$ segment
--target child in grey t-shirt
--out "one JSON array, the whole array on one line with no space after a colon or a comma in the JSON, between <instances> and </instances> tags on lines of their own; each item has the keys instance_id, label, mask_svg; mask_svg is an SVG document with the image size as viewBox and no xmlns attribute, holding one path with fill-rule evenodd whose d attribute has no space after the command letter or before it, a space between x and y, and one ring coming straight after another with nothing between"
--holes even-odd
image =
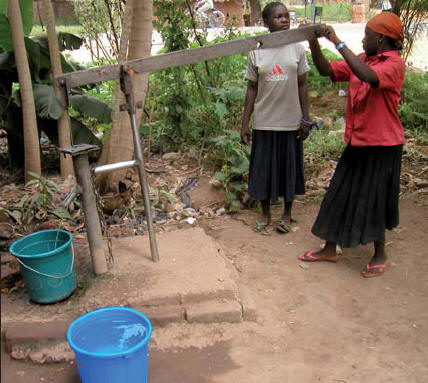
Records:
<instances>
[{"instance_id":1,"label":"child in grey t-shirt","mask_svg":"<svg viewBox=\"0 0 428 383\"><path fill-rule=\"evenodd\" d=\"M289 44L280 47L256 50L249 54L246 76L248 80L241 135L245 144L250 145L249 122L253 113L252 149L250 165L249 195L262 203L262 217L256 224L256 230L265 233L271 223L270 202L277 200L279 196L284 197L284 214L275 224L277 232L286 233L290 231L292 221L291 210L295 194L304 194L303 159L302 141L306 138L309 132L309 101L307 87L306 73L309 69L304 48L301 44ZM267 4L263 11L263 19L270 32L274 32L290 29L290 19L288 9L280 1Z\"/></svg>"}]
</instances>

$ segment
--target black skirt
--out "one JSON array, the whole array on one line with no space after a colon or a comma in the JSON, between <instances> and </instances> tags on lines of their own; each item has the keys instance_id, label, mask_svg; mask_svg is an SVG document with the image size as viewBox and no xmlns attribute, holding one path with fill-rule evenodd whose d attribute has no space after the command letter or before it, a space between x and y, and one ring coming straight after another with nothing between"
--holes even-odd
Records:
<instances>
[{"instance_id":1,"label":"black skirt","mask_svg":"<svg viewBox=\"0 0 428 383\"><path fill-rule=\"evenodd\" d=\"M402 145L385 147L359 147L347 146L343 152L323 201L317 218L311 232L322 239L341 245L343 247L350 247L382 240L386 229L390 230L398 225L399 219L399 194L402 148Z\"/></svg>"},{"instance_id":2,"label":"black skirt","mask_svg":"<svg viewBox=\"0 0 428 383\"><path fill-rule=\"evenodd\" d=\"M252 149L251 153L249 183L248 192L251 197L258 200L269 200L276 201L279 196L283 196L285 201L293 201L295 194L304 194L303 144L301 140L297 139L298 131L275 131L253 130L252 139Z\"/></svg>"}]
</instances>

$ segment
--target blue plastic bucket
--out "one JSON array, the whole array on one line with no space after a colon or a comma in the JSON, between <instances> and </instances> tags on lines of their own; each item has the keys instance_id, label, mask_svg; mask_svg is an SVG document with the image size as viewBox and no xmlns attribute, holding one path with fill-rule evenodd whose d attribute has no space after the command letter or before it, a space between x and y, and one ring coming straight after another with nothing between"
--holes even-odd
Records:
<instances>
[{"instance_id":1,"label":"blue plastic bucket","mask_svg":"<svg viewBox=\"0 0 428 383\"><path fill-rule=\"evenodd\" d=\"M114 307L95 310L73 321L67 330L67 339L76 356L76 362L82 383L146 383L148 372L148 344L152 331L151 323L147 317L139 312L128 308Z\"/></svg>"},{"instance_id":2,"label":"blue plastic bucket","mask_svg":"<svg viewBox=\"0 0 428 383\"><path fill-rule=\"evenodd\" d=\"M72 237L69 232L62 230L42 230L26 236L13 243L10 248L11 255L15 256L20 265L20 268L30 299L39 303L52 303L60 301L66 298L72 294L76 287L76 277L73 269L74 263L74 254L72 246Z\"/></svg>"}]
</instances>

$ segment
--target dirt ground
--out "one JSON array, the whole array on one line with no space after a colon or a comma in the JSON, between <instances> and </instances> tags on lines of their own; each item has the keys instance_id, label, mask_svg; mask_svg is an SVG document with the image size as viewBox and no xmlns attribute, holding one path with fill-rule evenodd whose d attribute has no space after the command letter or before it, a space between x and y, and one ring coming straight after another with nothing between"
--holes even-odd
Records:
<instances>
[{"instance_id":1,"label":"dirt ground","mask_svg":"<svg viewBox=\"0 0 428 383\"><path fill-rule=\"evenodd\" d=\"M257 218L256 212L247 210L234 217L222 216L214 219L198 220L200 226L217 241L238 272L238 284L246 286L250 290L257 305L258 319L256 323L195 325L183 324L172 324L162 328L155 328L150 345L150 383L176 382L197 383L256 382L402 382L417 383L428 382L428 262L426 258L426 228L428 221L428 208L426 203L405 197L401 202L401 225L387 236L387 247L392 267L380 278L364 279L358 274L369 259L372 250L370 246L345 250L338 264L301 264L295 257L303 251L320 246L321 242L309 233L319 205L303 200L296 203L294 232L284 235L263 236L252 231L249 225ZM74 364L33 365L29 363L13 361L2 352L2 382L8 383L57 382L72 383L80 381ZM277 206L274 211L279 215L281 207Z\"/></svg>"},{"instance_id":2,"label":"dirt ground","mask_svg":"<svg viewBox=\"0 0 428 383\"><path fill-rule=\"evenodd\" d=\"M273 233L270 237L257 234L250 228L257 218L256 210L245 210L234 216L224 215L209 219L198 216L196 223L210 236L214 238L237 270L238 285L248 288L256 304L258 316L257 322L243 322L239 324L171 324L165 327L156 327L150 342L149 382L218 383L242 382L291 383L333 382L346 383L381 383L385 382L428 383L428 262L426 256L428 213L428 202L426 186L426 161L411 167L403 160L402 190L416 192L424 186L423 193L411 195L407 193L401 198L401 222L399 228L387 234L387 247L391 266L381 278L365 279L360 276L360 271L369 260L372 249L368 246L345 250L338 264L301 264L296 256L306 250L319 248L321 242L309 233L320 205L307 196L295 203L294 214L298 221L291 233L284 235ZM13 360L1 350L1 383L34 383L38 382L69 383L80 382L74 363L45 364L41 365ZM151 175L150 185L168 183L171 192L176 189L181 177L171 175L173 166L185 178L190 176L188 169L194 169L194 164L183 164L166 166L158 181ZM315 183L313 189L317 194L327 183L332 170L327 167ZM329 105L319 104L314 113L318 116L318 109L331 109L331 103L342 103L341 99L327 97ZM414 143L408 142L409 156L414 156ZM345 42L360 44L360 37L353 39L346 37ZM416 148L427 156L427 146ZM273 209L279 218L281 207L277 206ZM358 31L346 26L354 37ZM307 173L312 174L312 167L307 167ZM181 230L191 225L182 224ZM164 174L172 177L166 181ZM205 200L200 205L210 205ZM131 226L129 236L135 231Z\"/></svg>"}]
</instances>

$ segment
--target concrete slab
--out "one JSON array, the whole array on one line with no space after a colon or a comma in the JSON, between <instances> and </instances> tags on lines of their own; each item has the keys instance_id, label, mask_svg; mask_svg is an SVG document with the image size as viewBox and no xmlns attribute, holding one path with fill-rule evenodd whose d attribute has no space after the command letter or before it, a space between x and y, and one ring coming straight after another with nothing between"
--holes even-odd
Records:
<instances>
[{"instance_id":1,"label":"concrete slab","mask_svg":"<svg viewBox=\"0 0 428 383\"><path fill-rule=\"evenodd\" d=\"M75 241L76 257L75 268L78 279L78 287L72 296L67 300L50 305L40 305L29 301L24 289L13 292L10 296L2 295L2 331L14 324L26 326L27 330L19 336L12 336L21 332L16 328L8 331L8 343L30 341L40 337L48 339L64 339L63 327L59 332L38 331L43 323L57 327L54 323L69 323L79 316L98 308L110 306L125 306L134 308L148 315L155 325L159 325L186 320L186 313L196 312L194 307L205 302L220 301L227 305L211 305L210 314L202 321L209 322L211 317L216 323L224 318L235 323L243 319L236 279L236 272L217 243L200 228L190 228L157 235L160 258L160 263L151 262L149 241L147 236L116 238L113 241L114 266L108 274L96 278L92 275L89 251L86 242ZM224 307L234 307L230 311ZM234 312L229 315L224 312Z\"/></svg>"}]
</instances>

